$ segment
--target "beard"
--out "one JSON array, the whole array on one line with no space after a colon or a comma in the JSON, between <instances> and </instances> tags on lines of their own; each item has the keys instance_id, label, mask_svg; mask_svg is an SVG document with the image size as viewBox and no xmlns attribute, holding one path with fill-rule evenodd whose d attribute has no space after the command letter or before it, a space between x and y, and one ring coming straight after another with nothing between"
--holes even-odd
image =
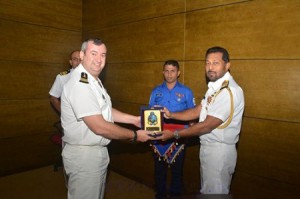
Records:
<instances>
[{"instance_id":1,"label":"beard","mask_svg":"<svg viewBox=\"0 0 300 199\"><path fill-rule=\"evenodd\" d=\"M219 78L216 72L210 71L209 70L206 74L207 77L209 81L215 82L218 78L219 80Z\"/></svg>"}]
</instances>

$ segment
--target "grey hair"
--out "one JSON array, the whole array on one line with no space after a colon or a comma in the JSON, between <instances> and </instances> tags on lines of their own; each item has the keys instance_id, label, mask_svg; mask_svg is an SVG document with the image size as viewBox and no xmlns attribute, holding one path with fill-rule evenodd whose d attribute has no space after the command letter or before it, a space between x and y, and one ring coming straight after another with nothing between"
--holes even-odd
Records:
<instances>
[{"instance_id":1,"label":"grey hair","mask_svg":"<svg viewBox=\"0 0 300 199\"><path fill-rule=\"evenodd\" d=\"M102 42L102 40L95 38L91 38L86 40L82 43L81 50L81 52L82 50L85 54L88 42L91 42L95 45L99 46L105 43Z\"/></svg>"}]
</instances>

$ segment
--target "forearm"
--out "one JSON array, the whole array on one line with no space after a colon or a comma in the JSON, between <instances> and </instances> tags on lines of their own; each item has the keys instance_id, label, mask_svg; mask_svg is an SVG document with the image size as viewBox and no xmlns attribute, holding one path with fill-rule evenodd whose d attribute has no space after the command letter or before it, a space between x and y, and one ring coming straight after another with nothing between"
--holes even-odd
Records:
<instances>
[{"instance_id":1,"label":"forearm","mask_svg":"<svg viewBox=\"0 0 300 199\"><path fill-rule=\"evenodd\" d=\"M136 116L125 113L113 108L112 110L112 114L113 116L114 122L123 123L125 123L134 125L139 128L141 127L141 121L140 116Z\"/></svg>"},{"instance_id":2,"label":"forearm","mask_svg":"<svg viewBox=\"0 0 300 199\"><path fill-rule=\"evenodd\" d=\"M187 137L200 136L209 133L222 124L222 120L219 119L208 115L205 121L196 123L188 128L180 130L179 135L181 137Z\"/></svg>"},{"instance_id":3,"label":"forearm","mask_svg":"<svg viewBox=\"0 0 300 199\"><path fill-rule=\"evenodd\" d=\"M134 134L133 130L127 129L119 126L113 123L107 122L107 125L105 125L96 129L94 132L99 135L100 135L109 139L126 140L133 140Z\"/></svg>"},{"instance_id":4,"label":"forearm","mask_svg":"<svg viewBox=\"0 0 300 199\"><path fill-rule=\"evenodd\" d=\"M200 136L205 134L210 133L216 128L220 125L222 124L222 120L219 119L211 116L207 116L207 118L202 122L200 122L196 123L188 128L179 130L177 130L173 132L169 130L163 131L162 134L161 138L163 141L174 138L187 137Z\"/></svg>"},{"instance_id":5,"label":"forearm","mask_svg":"<svg viewBox=\"0 0 300 199\"><path fill-rule=\"evenodd\" d=\"M114 121L114 122L125 123L130 124L134 124L138 121L135 120L137 120L137 116L134 116L120 111L114 108L112 108L112 113Z\"/></svg>"},{"instance_id":6,"label":"forearm","mask_svg":"<svg viewBox=\"0 0 300 199\"><path fill-rule=\"evenodd\" d=\"M209 128L208 127L203 125L203 123L198 123L194 124L195 125L188 127L190 128L182 129L180 130L179 135L181 137L189 137L200 136L211 132L213 130Z\"/></svg>"},{"instance_id":7,"label":"forearm","mask_svg":"<svg viewBox=\"0 0 300 199\"><path fill-rule=\"evenodd\" d=\"M61 103L59 99L53 96L50 96L50 101L53 106L56 110L57 111L60 113L61 113L61 106L60 108L61 104Z\"/></svg>"},{"instance_id":8,"label":"forearm","mask_svg":"<svg viewBox=\"0 0 300 199\"><path fill-rule=\"evenodd\" d=\"M133 131L119 126L111 122L109 122L103 119L102 115L97 115L99 116L90 116L83 118L84 121L87 125L95 134L100 135L106 138L111 139L121 139L126 140L126 139L130 140L133 139L134 135Z\"/></svg>"},{"instance_id":9,"label":"forearm","mask_svg":"<svg viewBox=\"0 0 300 199\"><path fill-rule=\"evenodd\" d=\"M173 119L185 121L189 121L194 120L198 118L201 110L201 105L199 105L194 108L188 109L182 112L170 112L170 117L168 118Z\"/></svg>"}]
</instances>

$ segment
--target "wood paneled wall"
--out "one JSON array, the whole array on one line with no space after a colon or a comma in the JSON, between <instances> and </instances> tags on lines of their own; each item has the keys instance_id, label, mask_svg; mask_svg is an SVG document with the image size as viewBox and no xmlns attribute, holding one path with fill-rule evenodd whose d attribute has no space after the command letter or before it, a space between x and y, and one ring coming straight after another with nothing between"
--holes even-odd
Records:
<instances>
[{"instance_id":1,"label":"wood paneled wall","mask_svg":"<svg viewBox=\"0 0 300 199\"><path fill-rule=\"evenodd\" d=\"M207 48L218 45L227 48L231 56L231 72L244 91L246 104L240 141L238 147L238 161L232 189L235 195L243 194L243 198L273 198L297 198L300 192L300 100L299 82L300 78L300 0L283 1L277 0L254 0L250 1L234 0L162 0L125 1L119 0L112 1L106 0L91 0L83 3L83 38L94 37L100 37L108 46L108 63L102 75L105 85L113 101L113 105L121 110L135 114L139 114L139 107L148 103L151 89L162 81L162 64L167 59L176 59L180 61L182 74L179 80L193 89L198 104L206 90L204 74L204 55ZM132 145L114 141L110 146L111 154L111 166L149 185L153 185L153 162L150 150L146 144L140 144ZM184 176L187 192L199 191L199 146L196 141L188 149ZM261 186L266 186L263 194ZM127 166L124 162L131 162Z\"/></svg>"},{"instance_id":2,"label":"wood paneled wall","mask_svg":"<svg viewBox=\"0 0 300 199\"><path fill-rule=\"evenodd\" d=\"M51 135L58 132L53 125L59 120L59 116L55 114L50 105L48 96L49 91L57 74L69 68L68 62L71 51L80 48L81 41L82 19L82 2L69 0L55 0L51 1L45 0L30 0L26 1L18 0L1 0L0 5L0 39L1 43L0 48L0 63L1 67L0 78L0 107L1 111L0 120L0 176L41 166L51 164L60 158L60 148L51 143L49 139Z\"/></svg>"}]
</instances>

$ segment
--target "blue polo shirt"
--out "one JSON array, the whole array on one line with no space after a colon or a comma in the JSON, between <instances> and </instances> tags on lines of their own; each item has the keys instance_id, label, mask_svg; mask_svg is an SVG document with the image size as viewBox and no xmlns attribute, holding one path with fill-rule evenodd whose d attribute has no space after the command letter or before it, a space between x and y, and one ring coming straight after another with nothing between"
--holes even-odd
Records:
<instances>
[{"instance_id":1,"label":"blue polo shirt","mask_svg":"<svg viewBox=\"0 0 300 199\"><path fill-rule=\"evenodd\" d=\"M168 88L165 81L160 85L154 88L151 94L149 104L150 107L157 105L165 107L170 111L173 112L178 112L183 111L187 109L195 107L195 103L193 93L191 89L185 86L177 81L175 86L170 90ZM177 122L169 120L169 121L165 119L166 124L167 123L183 123L178 121Z\"/></svg>"}]
</instances>

